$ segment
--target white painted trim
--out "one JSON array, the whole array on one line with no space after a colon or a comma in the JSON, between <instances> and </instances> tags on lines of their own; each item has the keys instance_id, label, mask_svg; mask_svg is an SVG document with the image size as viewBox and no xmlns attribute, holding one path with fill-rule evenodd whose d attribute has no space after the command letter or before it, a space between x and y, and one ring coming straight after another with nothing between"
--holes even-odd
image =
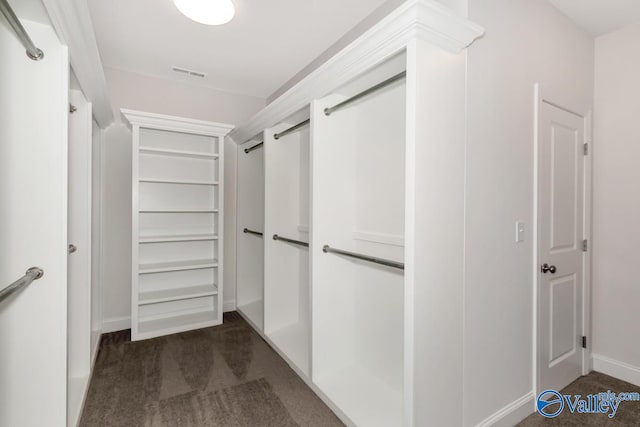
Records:
<instances>
[{"instance_id":1,"label":"white painted trim","mask_svg":"<svg viewBox=\"0 0 640 427\"><path fill-rule=\"evenodd\" d=\"M98 334L98 338L96 340L92 350L91 367L90 373L92 377L94 370L94 369L100 347L102 336L102 332L100 331L92 331L92 336L95 332L96 333ZM91 382L91 377L90 380Z\"/></svg>"},{"instance_id":2,"label":"white painted trim","mask_svg":"<svg viewBox=\"0 0 640 427\"><path fill-rule=\"evenodd\" d=\"M102 328L102 334L115 332L132 328L131 327L131 316L125 316L121 317L107 319L103 319Z\"/></svg>"},{"instance_id":3,"label":"white painted trim","mask_svg":"<svg viewBox=\"0 0 640 427\"><path fill-rule=\"evenodd\" d=\"M83 1L53 0L43 0L44 5L60 40L69 47L70 62L83 93L93 105L94 115L101 128L105 128L115 121L108 93L106 80L87 2Z\"/></svg>"},{"instance_id":4,"label":"white painted trim","mask_svg":"<svg viewBox=\"0 0 640 427\"><path fill-rule=\"evenodd\" d=\"M534 161L533 168L533 221L532 228L533 248L532 279L533 306L532 315L532 324L533 328L532 339L532 383L534 391L539 389L538 384L538 347L539 339L538 316L538 267L540 261L539 256L539 215L538 211L539 199L539 130L540 117L541 92L539 83L534 83L534 102L533 109L534 113L533 140L533 157Z\"/></svg>"},{"instance_id":5,"label":"white painted trim","mask_svg":"<svg viewBox=\"0 0 640 427\"><path fill-rule=\"evenodd\" d=\"M218 233L219 239L217 243L218 269L217 268L218 286L218 294L216 298L216 312L219 320L219 324L223 324L224 302L224 295L225 249L225 185L225 136L219 136L217 139L219 157L218 168L218 180L220 184L218 190L218 208L220 213L218 216Z\"/></svg>"},{"instance_id":6,"label":"white painted trim","mask_svg":"<svg viewBox=\"0 0 640 427\"><path fill-rule=\"evenodd\" d=\"M640 366L635 366L600 355L596 354L592 354L593 370L611 376L638 386L640 386Z\"/></svg>"},{"instance_id":7,"label":"white painted trim","mask_svg":"<svg viewBox=\"0 0 640 427\"><path fill-rule=\"evenodd\" d=\"M99 260L100 264L99 269L99 285L100 295L99 299L100 303L100 316L101 332L104 333L104 317L105 309L104 305L105 263L105 214L104 210L106 205L105 202L106 170L106 130L101 128L100 133L100 181L99 185L100 197L100 212L99 235Z\"/></svg>"},{"instance_id":8,"label":"white painted trim","mask_svg":"<svg viewBox=\"0 0 640 427\"><path fill-rule=\"evenodd\" d=\"M589 151L587 156L584 159L584 213L583 236L588 242L588 251L583 254L583 305L582 309L583 317L582 334L587 337L587 348L583 351L582 358L582 374L587 375L592 369L592 340L593 336L592 331L592 261L593 246L592 242L593 182L593 115L591 110L585 115L585 139L588 144Z\"/></svg>"},{"instance_id":9,"label":"white painted trim","mask_svg":"<svg viewBox=\"0 0 640 427\"><path fill-rule=\"evenodd\" d=\"M409 0L336 55L282 95L251 119L249 123L233 131L229 136L239 145L249 140L264 130L273 126L285 117L288 117L310 104L312 100L322 97L397 53L403 50L411 40L420 39L426 40L446 50L457 53L468 46L484 33L484 29L468 20L463 18L434 0Z\"/></svg>"},{"instance_id":10,"label":"white painted trim","mask_svg":"<svg viewBox=\"0 0 640 427\"><path fill-rule=\"evenodd\" d=\"M151 128L178 132L182 132L208 136L221 137L219 143L219 149L221 153L223 149L224 138L230 131L234 129L233 125L212 122L180 117L137 111L126 109L122 109L121 111L131 125L146 128Z\"/></svg>"},{"instance_id":11,"label":"white painted trim","mask_svg":"<svg viewBox=\"0 0 640 427\"><path fill-rule=\"evenodd\" d=\"M237 307L235 298L234 300L224 301L223 306L223 312L229 312L236 311Z\"/></svg>"},{"instance_id":12,"label":"white painted trim","mask_svg":"<svg viewBox=\"0 0 640 427\"><path fill-rule=\"evenodd\" d=\"M476 427L510 427L515 425L535 411L535 393L532 391L507 405L478 424Z\"/></svg>"}]
</instances>

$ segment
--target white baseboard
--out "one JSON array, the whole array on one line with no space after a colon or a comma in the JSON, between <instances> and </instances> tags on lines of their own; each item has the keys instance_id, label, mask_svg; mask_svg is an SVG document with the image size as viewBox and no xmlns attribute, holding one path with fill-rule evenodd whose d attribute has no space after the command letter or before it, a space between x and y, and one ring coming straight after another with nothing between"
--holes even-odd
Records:
<instances>
[{"instance_id":1,"label":"white baseboard","mask_svg":"<svg viewBox=\"0 0 640 427\"><path fill-rule=\"evenodd\" d=\"M236 302L235 300L231 300L229 301L224 301L223 304L223 312L229 312L234 311L237 309Z\"/></svg>"},{"instance_id":2,"label":"white baseboard","mask_svg":"<svg viewBox=\"0 0 640 427\"><path fill-rule=\"evenodd\" d=\"M101 330L92 330L91 333L92 340L95 335L97 335L93 348L91 350L91 373L93 373L93 368L94 368L97 357L100 347L101 342L102 332Z\"/></svg>"},{"instance_id":3,"label":"white baseboard","mask_svg":"<svg viewBox=\"0 0 640 427\"><path fill-rule=\"evenodd\" d=\"M622 362L599 355L595 354L592 355L593 361L593 370L611 376L638 386L640 386L640 367L633 366Z\"/></svg>"},{"instance_id":4,"label":"white baseboard","mask_svg":"<svg viewBox=\"0 0 640 427\"><path fill-rule=\"evenodd\" d=\"M479 423L476 427L512 427L534 412L535 396L534 392L532 391L521 397L493 414L483 421Z\"/></svg>"},{"instance_id":5,"label":"white baseboard","mask_svg":"<svg viewBox=\"0 0 640 427\"><path fill-rule=\"evenodd\" d=\"M129 329L131 328L131 319L129 315L125 317L113 318L107 319L103 319L102 330L102 334L107 333L119 331Z\"/></svg>"}]
</instances>

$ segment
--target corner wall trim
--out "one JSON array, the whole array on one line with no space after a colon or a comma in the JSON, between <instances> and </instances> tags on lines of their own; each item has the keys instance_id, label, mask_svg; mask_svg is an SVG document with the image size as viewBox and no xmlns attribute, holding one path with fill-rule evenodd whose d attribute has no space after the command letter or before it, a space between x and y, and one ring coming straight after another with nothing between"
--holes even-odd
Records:
<instances>
[{"instance_id":1,"label":"corner wall trim","mask_svg":"<svg viewBox=\"0 0 640 427\"><path fill-rule=\"evenodd\" d=\"M114 332L129 329L131 328L131 316L126 316L124 317L113 318L107 319L103 319L102 330L102 334Z\"/></svg>"},{"instance_id":2,"label":"corner wall trim","mask_svg":"<svg viewBox=\"0 0 640 427\"><path fill-rule=\"evenodd\" d=\"M493 414L475 426L478 427L509 427L514 425L521 421L529 415L534 412L535 392L531 391Z\"/></svg>"},{"instance_id":3,"label":"corner wall trim","mask_svg":"<svg viewBox=\"0 0 640 427\"><path fill-rule=\"evenodd\" d=\"M593 354L593 370L616 378L633 384L640 387L640 367L635 366L600 355Z\"/></svg>"}]
</instances>

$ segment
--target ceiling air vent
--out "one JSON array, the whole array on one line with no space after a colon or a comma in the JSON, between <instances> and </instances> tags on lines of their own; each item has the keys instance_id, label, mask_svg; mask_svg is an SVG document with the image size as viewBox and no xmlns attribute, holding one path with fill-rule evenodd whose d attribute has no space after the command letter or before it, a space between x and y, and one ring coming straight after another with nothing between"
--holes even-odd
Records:
<instances>
[{"instance_id":1,"label":"ceiling air vent","mask_svg":"<svg viewBox=\"0 0 640 427\"><path fill-rule=\"evenodd\" d=\"M188 75L194 77L203 78L207 76L207 73L191 70L185 68L174 66L173 65L172 70L175 72L182 74Z\"/></svg>"}]
</instances>

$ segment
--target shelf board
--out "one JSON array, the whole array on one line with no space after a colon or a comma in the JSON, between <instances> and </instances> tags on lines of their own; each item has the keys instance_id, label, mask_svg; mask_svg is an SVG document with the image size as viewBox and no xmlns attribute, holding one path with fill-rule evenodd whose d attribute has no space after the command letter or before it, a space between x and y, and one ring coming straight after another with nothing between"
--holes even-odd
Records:
<instances>
[{"instance_id":1,"label":"shelf board","mask_svg":"<svg viewBox=\"0 0 640 427\"><path fill-rule=\"evenodd\" d=\"M211 186L215 186L219 185L219 181L209 181L187 180L165 179L144 178L140 178L138 182L145 183L172 184L192 185Z\"/></svg>"},{"instance_id":2,"label":"shelf board","mask_svg":"<svg viewBox=\"0 0 640 427\"><path fill-rule=\"evenodd\" d=\"M318 386L334 404L340 408L355 425L377 426L384 427L402 424L403 410L402 393L392 388L369 371L358 365L351 365L322 377L315 382Z\"/></svg>"},{"instance_id":3,"label":"shelf board","mask_svg":"<svg viewBox=\"0 0 640 427\"><path fill-rule=\"evenodd\" d=\"M142 339L190 330L213 326L222 323L215 312L210 310L192 313L165 317L160 319L148 320L141 319L138 324L138 339Z\"/></svg>"},{"instance_id":4,"label":"shelf board","mask_svg":"<svg viewBox=\"0 0 640 427\"><path fill-rule=\"evenodd\" d=\"M140 264L138 270L138 274L146 274L166 272L194 270L213 268L218 267L218 261L214 259L215 260L194 260L162 263L146 264Z\"/></svg>"},{"instance_id":5,"label":"shelf board","mask_svg":"<svg viewBox=\"0 0 640 427\"><path fill-rule=\"evenodd\" d=\"M177 242L204 241L211 241L218 240L220 236L213 234L196 234L192 235L171 235L149 236L139 236L139 244L152 243Z\"/></svg>"},{"instance_id":6,"label":"shelf board","mask_svg":"<svg viewBox=\"0 0 640 427\"><path fill-rule=\"evenodd\" d=\"M138 305L147 305L173 301L198 298L203 297L218 295L218 290L215 285L209 284L211 285L206 285L169 289L144 292L140 292L138 300Z\"/></svg>"},{"instance_id":7,"label":"shelf board","mask_svg":"<svg viewBox=\"0 0 640 427\"><path fill-rule=\"evenodd\" d=\"M169 156L180 157L186 157L208 159L218 159L220 154L214 153L207 153L190 151L169 149L164 149L148 147L139 147L140 153L147 154L153 154Z\"/></svg>"},{"instance_id":8,"label":"shelf board","mask_svg":"<svg viewBox=\"0 0 640 427\"><path fill-rule=\"evenodd\" d=\"M138 213L218 213L220 209L140 209Z\"/></svg>"}]
</instances>

